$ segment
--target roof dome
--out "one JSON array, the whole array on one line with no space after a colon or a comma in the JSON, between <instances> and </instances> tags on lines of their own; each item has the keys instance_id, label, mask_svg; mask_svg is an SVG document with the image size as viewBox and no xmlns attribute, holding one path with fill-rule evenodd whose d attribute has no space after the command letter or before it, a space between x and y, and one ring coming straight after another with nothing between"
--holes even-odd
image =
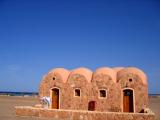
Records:
<instances>
[{"instance_id":1,"label":"roof dome","mask_svg":"<svg viewBox=\"0 0 160 120\"><path fill-rule=\"evenodd\" d=\"M56 68L52 70L48 73L55 73L60 74L64 83L66 82L70 73L71 72L66 69L62 68Z\"/></svg>"},{"instance_id":2,"label":"roof dome","mask_svg":"<svg viewBox=\"0 0 160 120\"><path fill-rule=\"evenodd\" d=\"M116 67L112 68L116 73L125 68L123 67Z\"/></svg>"},{"instance_id":3,"label":"roof dome","mask_svg":"<svg viewBox=\"0 0 160 120\"><path fill-rule=\"evenodd\" d=\"M118 81L121 77L121 76L125 75L123 74L132 73L138 75L141 79L143 84L147 85L148 84L147 79L147 77L143 71L135 67L127 67L129 68L125 68L121 70L117 73L117 75Z\"/></svg>"},{"instance_id":4,"label":"roof dome","mask_svg":"<svg viewBox=\"0 0 160 120\"><path fill-rule=\"evenodd\" d=\"M115 83L116 83L116 73L112 68L106 67L100 67L102 68L98 68L95 72L94 75L101 74L105 74L110 76Z\"/></svg>"},{"instance_id":5,"label":"roof dome","mask_svg":"<svg viewBox=\"0 0 160 120\"><path fill-rule=\"evenodd\" d=\"M89 69L84 67L80 67L80 68L75 69L71 71L70 75L79 74L84 76L88 82L91 82L92 77L92 73L94 73Z\"/></svg>"}]
</instances>

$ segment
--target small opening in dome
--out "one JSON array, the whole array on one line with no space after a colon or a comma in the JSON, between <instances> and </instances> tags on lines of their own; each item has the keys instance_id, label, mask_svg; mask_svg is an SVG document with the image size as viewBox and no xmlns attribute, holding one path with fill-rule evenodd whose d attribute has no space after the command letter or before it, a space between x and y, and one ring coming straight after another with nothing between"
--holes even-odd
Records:
<instances>
[{"instance_id":1,"label":"small opening in dome","mask_svg":"<svg viewBox=\"0 0 160 120\"><path fill-rule=\"evenodd\" d=\"M53 80L56 80L55 76L54 78L53 76Z\"/></svg>"},{"instance_id":2,"label":"small opening in dome","mask_svg":"<svg viewBox=\"0 0 160 120\"><path fill-rule=\"evenodd\" d=\"M129 82L132 82L132 79L130 77Z\"/></svg>"}]
</instances>

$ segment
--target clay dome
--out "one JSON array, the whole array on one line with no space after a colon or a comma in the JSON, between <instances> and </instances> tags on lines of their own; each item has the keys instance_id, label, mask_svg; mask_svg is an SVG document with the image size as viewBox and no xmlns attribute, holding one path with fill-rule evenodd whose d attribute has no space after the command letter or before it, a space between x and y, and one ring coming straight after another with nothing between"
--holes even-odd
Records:
<instances>
[{"instance_id":1,"label":"clay dome","mask_svg":"<svg viewBox=\"0 0 160 120\"><path fill-rule=\"evenodd\" d=\"M92 73L94 73L89 69L84 67L80 67L80 68L75 69L71 71L70 76L76 74L83 75L89 83L90 82L91 82L92 77Z\"/></svg>"},{"instance_id":2,"label":"clay dome","mask_svg":"<svg viewBox=\"0 0 160 120\"><path fill-rule=\"evenodd\" d=\"M116 73L112 68L106 67L102 67L97 69L96 70L94 74L95 75L101 74L105 74L111 77L114 82L116 83Z\"/></svg>"},{"instance_id":3,"label":"clay dome","mask_svg":"<svg viewBox=\"0 0 160 120\"><path fill-rule=\"evenodd\" d=\"M116 67L112 68L116 73L125 68L123 67Z\"/></svg>"},{"instance_id":4,"label":"clay dome","mask_svg":"<svg viewBox=\"0 0 160 120\"><path fill-rule=\"evenodd\" d=\"M60 74L64 83L66 82L70 73L71 72L66 69L62 68L57 68L52 70L48 73L50 74L51 73L55 73Z\"/></svg>"},{"instance_id":5,"label":"clay dome","mask_svg":"<svg viewBox=\"0 0 160 120\"><path fill-rule=\"evenodd\" d=\"M132 73L138 75L141 79L143 84L147 85L148 84L147 79L147 77L143 71L135 67L127 67L129 68L125 68L121 70L117 73L117 78L118 80L124 75L128 73Z\"/></svg>"},{"instance_id":6,"label":"clay dome","mask_svg":"<svg viewBox=\"0 0 160 120\"><path fill-rule=\"evenodd\" d=\"M42 78L41 83L40 81L40 85L41 87L44 83L47 76L47 74L45 74Z\"/></svg>"}]
</instances>

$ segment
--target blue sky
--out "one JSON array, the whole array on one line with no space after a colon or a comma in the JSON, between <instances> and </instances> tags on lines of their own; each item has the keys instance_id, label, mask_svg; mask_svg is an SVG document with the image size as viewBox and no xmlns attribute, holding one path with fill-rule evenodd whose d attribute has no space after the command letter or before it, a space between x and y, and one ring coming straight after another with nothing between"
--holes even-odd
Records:
<instances>
[{"instance_id":1,"label":"blue sky","mask_svg":"<svg viewBox=\"0 0 160 120\"><path fill-rule=\"evenodd\" d=\"M96 68L104 66L112 67L123 66L135 66L145 71L148 77L149 87L149 93L160 93L160 2L157 0L99 0L70 0L4 0L0 0L0 91L38 91L38 87L42 77L46 73L50 70L57 67L63 67L69 69L73 69L82 66L90 68L94 71Z\"/></svg>"}]
</instances>

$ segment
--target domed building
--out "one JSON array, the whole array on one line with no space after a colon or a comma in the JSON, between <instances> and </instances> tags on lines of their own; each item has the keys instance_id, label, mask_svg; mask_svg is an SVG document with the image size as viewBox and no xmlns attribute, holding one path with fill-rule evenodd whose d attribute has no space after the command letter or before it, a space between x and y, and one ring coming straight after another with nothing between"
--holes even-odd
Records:
<instances>
[{"instance_id":1,"label":"domed building","mask_svg":"<svg viewBox=\"0 0 160 120\"><path fill-rule=\"evenodd\" d=\"M50 109L54 109L85 110L91 111L112 112L127 112L138 113L148 107L148 85L147 78L144 72L138 68L132 67L125 67L127 68L119 67L113 68L105 67L99 68L94 72L93 72L87 68L81 67L70 71L63 68L57 68L52 70L45 75L42 80L40 84L39 90L39 94L40 98L45 97L50 97L51 100Z\"/></svg>"}]
</instances>

